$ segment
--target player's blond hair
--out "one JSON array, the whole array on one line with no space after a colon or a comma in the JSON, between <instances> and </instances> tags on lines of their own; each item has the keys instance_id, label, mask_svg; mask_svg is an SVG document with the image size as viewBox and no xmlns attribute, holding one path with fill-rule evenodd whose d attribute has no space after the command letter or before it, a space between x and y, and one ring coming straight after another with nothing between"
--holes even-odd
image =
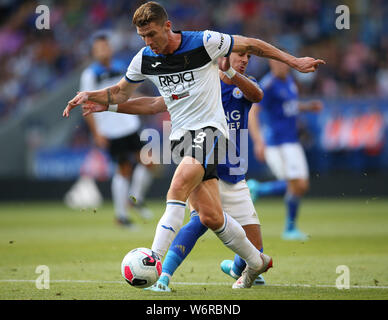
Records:
<instances>
[{"instance_id":1,"label":"player's blond hair","mask_svg":"<svg viewBox=\"0 0 388 320\"><path fill-rule=\"evenodd\" d=\"M162 25L168 20L168 16L166 11L163 6L156 2L150 1L140 6L134 13L132 21L134 25L138 27L142 27L152 22Z\"/></svg>"}]
</instances>

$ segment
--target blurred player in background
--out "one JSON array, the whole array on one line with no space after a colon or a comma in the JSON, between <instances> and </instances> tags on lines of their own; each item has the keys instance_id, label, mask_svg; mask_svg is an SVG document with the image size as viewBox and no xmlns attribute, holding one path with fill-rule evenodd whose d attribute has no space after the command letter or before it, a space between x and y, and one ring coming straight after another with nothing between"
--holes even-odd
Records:
<instances>
[{"instance_id":1,"label":"blurred player in background","mask_svg":"<svg viewBox=\"0 0 388 320\"><path fill-rule=\"evenodd\" d=\"M127 115L105 112L105 113L89 115L84 117L93 137L94 142L97 147L108 150L111 157L117 164L117 169L112 178L111 189L115 213L116 223L125 226L131 226L132 222L128 217L128 211L130 204L135 206L143 218L148 219L152 217L152 212L144 206L144 196L152 181L151 169L140 163L139 152L143 145L138 133L141 127L140 118L136 115ZM92 38L91 49L94 62L82 72L80 83L80 91L95 90L113 85L120 80L127 67L125 62L113 58L113 52L109 42L108 33L104 32L97 32ZM84 173L65 196L65 202L74 207L74 202L82 207L92 197L96 197L98 190L94 179ZM135 199L136 203L130 203L130 195Z\"/></svg>"},{"instance_id":2,"label":"blurred player in background","mask_svg":"<svg viewBox=\"0 0 388 320\"><path fill-rule=\"evenodd\" d=\"M255 156L260 161L265 161L277 179L287 181L287 190L284 198L286 209L286 223L282 238L286 240L300 240L304 241L308 239L307 235L300 231L296 226L301 197L309 190L309 173L306 158L298 137L296 119L299 112L304 111L319 112L323 107L321 101L313 101L306 103L298 101L298 90L289 68L286 64L273 60L269 60L270 72L261 80L260 85L264 93L263 100L252 108L250 126L250 132L254 145ZM247 182L254 200L261 189L260 183L251 179ZM262 114L263 130L260 129L259 110ZM281 185L278 190L282 189Z\"/></svg>"}]
</instances>

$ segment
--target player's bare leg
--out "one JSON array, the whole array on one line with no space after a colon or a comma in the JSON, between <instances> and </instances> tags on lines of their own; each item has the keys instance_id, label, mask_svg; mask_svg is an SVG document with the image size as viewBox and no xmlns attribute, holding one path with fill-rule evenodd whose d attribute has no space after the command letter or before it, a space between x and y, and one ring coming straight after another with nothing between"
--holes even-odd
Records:
<instances>
[{"instance_id":1,"label":"player's bare leg","mask_svg":"<svg viewBox=\"0 0 388 320\"><path fill-rule=\"evenodd\" d=\"M204 173L204 169L200 162L189 156L185 156L176 169L167 194L167 198L166 209L157 226L154 239L152 246L152 250L157 253L160 257L164 256L173 240L183 224L186 204L186 201L191 191L197 187L201 183Z\"/></svg>"},{"instance_id":2,"label":"player's bare leg","mask_svg":"<svg viewBox=\"0 0 388 320\"><path fill-rule=\"evenodd\" d=\"M145 202L145 196L150 186L151 186L154 174L153 172L154 168L154 164L152 162L148 164L144 164L141 162L140 153L136 153L137 163L134 168L131 178L130 203L139 213L143 219L148 220L152 218L153 214L151 210L146 207Z\"/></svg>"},{"instance_id":3,"label":"player's bare leg","mask_svg":"<svg viewBox=\"0 0 388 320\"><path fill-rule=\"evenodd\" d=\"M307 179L292 179L288 181L288 187L287 191L297 196L301 197L308 191L309 187L309 180Z\"/></svg>"},{"instance_id":4,"label":"player's bare leg","mask_svg":"<svg viewBox=\"0 0 388 320\"><path fill-rule=\"evenodd\" d=\"M262 239L261 226L257 224L253 224L249 225L244 225L243 228L246 233L249 240L256 248L262 252L263 252L263 243ZM265 281L262 275L259 275L257 279L255 279L254 284L255 285L264 285Z\"/></svg>"},{"instance_id":5,"label":"player's bare leg","mask_svg":"<svg viewBox=\"0 0 388 320\"><path fill-rule=\"evenodd\" d=\"M218 182L215 178L202 182L190 195L190 202L199 214L202 224L213 230L218 237L225 245L245 260L247 265L242 277L238 280L234 286L236 288L249 288L260 273L267 271L272 265L272 259L268 256L263 254L249 241L243 228L230 216L226 212L222 213L222 209L219 195Z\"/></svg>"},{"instance_id":6,"label":"player's bare leg","mask_svg":"<svg viewBox=\"0 0 388 320\"><path fill-rule=\"evenodd\" d=\"M121 161L118 165L117 170L112 178L111 189L116 219L117 223L126 226L130 226L131 223L127 216L128 204L128 198L130 187L130 183L129 179L132 172L132 167L129 161Z\"/></svg>"},{"instance_id":7,"label":"player's bare leg","mask_svg":"<svg viewBox=\"0 0 388 320\"><path fill-rule=\"evenodd\" d=\"M189 198L190 204L199 214L200 220L202 224L214 231L222 227L224 220L222 206L219 193L218 183L217 179L204 180L191 194Z\"/></svg>"},{"instance_id":8,"label":"player's bare leg","mask_svg":"<svg viewBox=\"0 0 388 320\"><path fill-rule=\"evenodd\" d=\"M191 193L202 181L203 176L205 172L203 167L201 163L197 160L191 157L187 156L182 159L182 160L175 171L167 195L167 200L174 200L186 201Z\"/></svg>"},{"instance_id":9,"label":"player's bare leg","mask_svg":"<svg viewBox=\"0 0 388 320\"><path fill-rule=\"evenodd\" d=\"M309 180L300 178L298 179L292 179L288 181L287 194L286 192L285 201L287 210L286 223L285 229L282 236L283 240L295 240L304 241L308 240L308 236L302 232L297 228L296 223L299 211L299 205L301 197L308 191L309 185Z\"/></svg>"},{"instance_id":10,"label":"player's bare leg","mask_svg":"<svg viewBox=\"0 0 388 320\"><path fill-rule=\"evenodd\" d=\"M252 225L247 225L243 226L243 228L246 233L247 237L252 244L259 250L262 248L262 238L261 229L260 225L256 224L250 224Z\"/></svg>"}]
</instances>

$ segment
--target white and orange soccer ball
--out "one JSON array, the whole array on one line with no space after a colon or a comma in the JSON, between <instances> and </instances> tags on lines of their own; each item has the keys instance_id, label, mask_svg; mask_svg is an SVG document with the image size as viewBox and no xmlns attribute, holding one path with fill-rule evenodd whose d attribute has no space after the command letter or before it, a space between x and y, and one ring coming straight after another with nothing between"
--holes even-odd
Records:
<instances>
[{"instance_id":1,"label":"white and orange soccer ball","mask_svg":"<svg viewBox=\"0 0 388 320\"><path fill-rule=\"evenodd\" d=\"M127 253L122 262L121 267L121 271L123 276L127 283L137 288L145 288L150 286L154 284L159 278L161 274L162 270L162 264L155 252L150 249L146 248L136 248Z\"/></svg>"}]
</instances>

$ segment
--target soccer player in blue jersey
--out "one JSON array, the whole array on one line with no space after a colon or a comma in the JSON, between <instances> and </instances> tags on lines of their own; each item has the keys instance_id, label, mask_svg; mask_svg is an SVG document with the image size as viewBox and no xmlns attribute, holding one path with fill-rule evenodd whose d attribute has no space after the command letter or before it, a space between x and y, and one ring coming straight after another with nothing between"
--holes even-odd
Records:
<instances>
[{"instance_id":1,"label":"soccer player in blue jersey","mask_svg":"<svg viewBox=\"0 0 388 320\"><path fill-rule=\"evenodd\" d=\"M309 187L309 177L308 166L304 152L298 138L296 119L299 112L304 111L319 112L322 108L322 103L318 101L312 101L303 103L299 101L298 90L288 66L283 63L270 59L270 72L259 82L264 92L264 97L258 106L252 108L250 127L250 133L254 144L255 154L258 160L266 162L277 179L287 181L287 190L284 199L286 207L286 223L282 238L286 240L299 240L304 241L308 239L307 235L300 231L296 225L301 197L306 193ZM254 198L260 188L260 182L250 179L247 183ZM259 109L262 117L262 130L260 130L260 123L258 115Z\"/></svg>"},{"instance_id":2,"label":"soccer player in blue jersey","mask_svg":"<svg viewBox=\"0 0 388 320\"><path fill-rule=\"evenodd\" d=\"M151 80L158 89L165 102L171 118L172 127L170 136L172 152L180 161L173 176L167 196L166 209L157 226L151 249L162 259L183 224L186 202L190 197L190 202L197 211L203 224L212 230L225 246L241 256L245 260L247 265L239 279L233 284L233 288L250 288L258 275L266 271L272 264L272 258L261 252L250 242L241 226L231 217L223 211L218 188L217 171L219 142L228 138L228 129L222 105L220 84L218 80L218 69L216 62L218 58L229 56L231 52L244 52L281 61L302 72L314 72L325 61L309 57L297 58L284 52L261 40L236 35L234 36L212 31L176 32L172 30L172 24L165 9L158 3L151 1L139 6L134 15L132 21L146 45L133 58L124 77L115 85L101 90L79 92L66 106L63 115L67 116L72 108L90 101L106 105L110 111L118 111L118 105L128 100L140 83L147 79ZM237 73L226 70L228 77L233 78ZM206 160L213 157L211 164ZM198 148L204 151L197 153Z\"/></svg>"}]
</instances>

